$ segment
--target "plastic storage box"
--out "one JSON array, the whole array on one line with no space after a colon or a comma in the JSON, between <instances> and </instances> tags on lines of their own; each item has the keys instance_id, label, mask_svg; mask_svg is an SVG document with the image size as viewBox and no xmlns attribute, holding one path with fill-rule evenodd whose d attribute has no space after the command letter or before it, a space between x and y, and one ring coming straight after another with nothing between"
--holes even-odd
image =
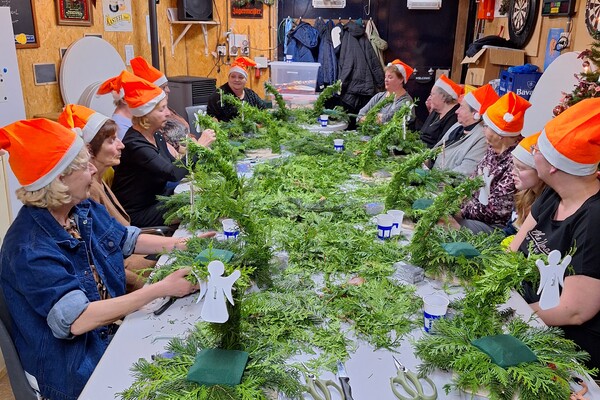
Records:
<instances>
[{"instance_id":1,"label":"plastic storage box","mask_svg":"<svg viewBox=\"0 0 600 400\"><path fill-rule=\"evenodd\" d=\"M500 79L498 93L501 96L505 94L510 90L528 101L536 85L542 74L538 72L521 74L509 72L505 70L500 72Z\"/></svg>"},{"instance_id":2,"label":"plastic storage box","mask_svg":"<svg viewBox=\"0 0 600 400\"><path fill-rule=\"evenodd\" d=\"M317 73L321 63L299 62L270 62L271 73L270 77L273 85L280 93L297 94L314 94L316 90Z\"/></svg>"}]
</instances>

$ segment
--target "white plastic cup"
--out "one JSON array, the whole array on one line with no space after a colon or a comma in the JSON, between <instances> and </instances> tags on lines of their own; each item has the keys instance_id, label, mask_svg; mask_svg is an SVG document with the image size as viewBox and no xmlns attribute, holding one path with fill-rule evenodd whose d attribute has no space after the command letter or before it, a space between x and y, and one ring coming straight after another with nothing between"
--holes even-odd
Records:
<instances>
[{"instance_id":1,"label":"white plastic cup","mask_svg":"<svg viewBox=\"0 0 600 400\"><path fill-rule=\"evenodd\" d=\"M388 214L380 214L376 216L377 222L377 237L381 240L391 239L392 234L392 230L395 225L394 221L392 216Z\"/></svg>"},{"instance_id":2,"label":"white plastic cup","mask_svg":"<svg viewBox=\"0 0 600 400\"><path fill-rule=\"evenodd\" d=\"M402 229L401 229L403 221L404 213L404 211L400 210L390 210L386 213L392 216L395 225L392 229L391 235L393 236L397 236L401 234Z\"/></svg>"},{"instance_id":3,"label":"white plastic cup","mask_svg":"<svg viewBox=\"0 0 600 400\"><path fill-rule=\"evenodd\" d=\"M344 149L344 139L335 139L333 140L334 144L334 150L338 152L342 152Z\"/></svg>"},{"instance_id":4,"label":"white plastic cup","mask_svg":"<svg viewBox=\"0 0 600 400\"><path fill-rule=\"evenodd\" d=\"M449 299L444 296L440 294L431 294L423 297L424 307L423 305L424 325L424 330L428 333L432 333L433 322L438 319L446 315L449 302Z\"/></svg>"},{"instance_id":5,"label":"white plastic cup","mask_svg":"<svg viewBox=\"0 0 600 400\"><path fill-rule=\"evenodd\" d=\"M326 127L328 126L328 122L329 116L326 114L322 114L324 115L320 115L319 120L321 127Z\"/></svg>"},{"instance_id":6,"label":"white plastic cup","mask_svg":"<svg viewBox=\"0 0 600 400\"><path fill-rule=\"evenodd\" d=\"M232 219L225 219L221 221L223 222L222 223L224 235L227 240L235 240L239 234L239 228L236 221Z\"/></svg>"}]
</instances>

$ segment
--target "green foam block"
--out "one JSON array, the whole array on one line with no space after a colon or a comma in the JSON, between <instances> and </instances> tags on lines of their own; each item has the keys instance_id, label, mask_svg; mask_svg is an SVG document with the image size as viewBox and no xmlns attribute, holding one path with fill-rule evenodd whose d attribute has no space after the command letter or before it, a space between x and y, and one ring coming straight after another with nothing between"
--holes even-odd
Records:
<instances>
[{"instance_id":1,"label":"green foam block","mask_svg":"<svg viewBox=\"0 0 600 400\"><path fill-rule=\"evenodd\" d=\"M188 372L187 379L202 385L210 386L215 385L223 385L234 386L240 383L246 365L248 360L248 353L243 351L218 349L203 349L197 355L194 363L190 368Z\"/></svg>"}]
</instances>

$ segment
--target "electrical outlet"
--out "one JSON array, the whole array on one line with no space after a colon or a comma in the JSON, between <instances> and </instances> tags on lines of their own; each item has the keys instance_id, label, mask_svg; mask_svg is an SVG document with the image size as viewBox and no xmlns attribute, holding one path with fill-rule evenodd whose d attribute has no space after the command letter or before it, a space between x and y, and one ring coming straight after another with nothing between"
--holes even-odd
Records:
<instances>
[{"instance_id":1,"label":"electrical outlet","mask_svg":"<svg viewBox=\"0 0 600 400\"><path fill-rule=\"evenodd\" d=\"M226 46L222 44L217 46L217 54L220 56L225 56L226 54Z\"/></svg>"},{"instance_id":2,"label":"electrical outlet","mask_svg":"<svg viewBox=\"0 0 600 400\"><path fill-rule=\"evenodd\" d=\"M227 38L229 46L229 55L235 57L241 54L245 55L249 55L248 39L247 35L235 34L230 34Z\"/></svg>"}]
</instances>

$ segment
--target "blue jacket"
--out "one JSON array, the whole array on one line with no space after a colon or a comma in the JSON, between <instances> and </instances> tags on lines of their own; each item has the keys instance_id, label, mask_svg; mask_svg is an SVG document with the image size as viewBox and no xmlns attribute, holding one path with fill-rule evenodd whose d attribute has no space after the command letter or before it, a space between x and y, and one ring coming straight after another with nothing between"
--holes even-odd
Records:
<instances>
[{"instance_id":1,"label":"blue jacket","mask_svg":"<svg viewBox=\"0 0 600 400\"><path fill-rule=\"evenodd\" d=\"M319 38L317 30L309 24L305 22L301 22L297 27L288 33L289 40L286 54L293 55L293 61L298 62L315 62L315 56L312 51L317 47Z\"/></svg>"},{"instance_id":2,"label":"blue jacket","mask_svg":"<svg viewBox=\"0 0 600 400\"><path fill-rule=\"evenodd\" d=\"M333 22L330 20L326 22L320 18L315 23L315 28L319 33L319 44L318 61L320 65L317 77L317 87L320 91L327 86L334 84L337 80L337 58L333 46L331 34L334 26Z\"/></svg>"},{"instance_id":3,"label":"blue jacket","mask_svg":"<svg viewBox=\"0 0 600 400\"><path fill-rule=\"evenodd\" d=\"M74 207L74 215L83 241L75 239L55 220L47 209L27 206L23 207L8 231L0 252L0 283L8 309L13 318L12 337L25 370L36 378L43 397L53 400L76 400L104 352L110 340L107 328L101 327L78 336L70 335L70 326L88 306L89 302L101 300L88 260L88 253L112 298L125 294L125 278L123 258L133 250L139 229L123 226L110 216L104 207L92 201L86 200Z\"/></svg>"}]
</instances>

